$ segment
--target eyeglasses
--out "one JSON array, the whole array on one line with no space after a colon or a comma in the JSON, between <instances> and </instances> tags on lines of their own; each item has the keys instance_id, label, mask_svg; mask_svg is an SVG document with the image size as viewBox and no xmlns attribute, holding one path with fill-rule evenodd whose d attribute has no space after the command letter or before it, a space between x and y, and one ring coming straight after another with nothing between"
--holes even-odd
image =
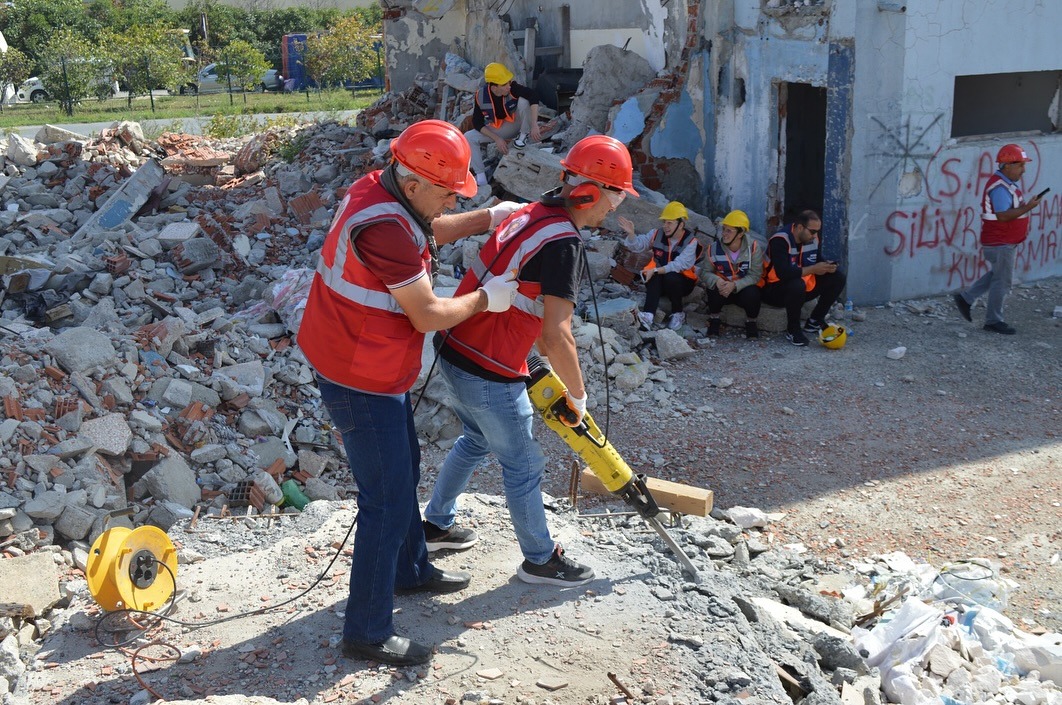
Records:
<instances>
[{"instance_id":1,"label":"eyeglasses","mask_svg":"<svg viewBox=\"0 0 1062 705\"><path fill-rule=\"evenodd\" d=\"M813 235L819 235L821 231L821 229L822 228L818 229L805 228L805 230Z\"/></svg>"}]
</instances>

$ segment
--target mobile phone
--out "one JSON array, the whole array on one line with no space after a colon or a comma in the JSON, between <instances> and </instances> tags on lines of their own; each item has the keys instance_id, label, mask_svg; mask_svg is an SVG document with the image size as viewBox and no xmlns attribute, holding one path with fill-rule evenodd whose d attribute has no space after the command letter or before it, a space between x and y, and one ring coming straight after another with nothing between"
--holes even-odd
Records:
<instances>
[{"instance_id":1,"label":"mobile phone","mask_svg":"<svg viewBox=\"0 0 1062 705\"><path fill-rule=\"evenodd\" d=\"M1035 196L1036 200L1041 198L1051 190L1051 189L1052 188L1048 187Z\"/></svg>"}]
</instances>

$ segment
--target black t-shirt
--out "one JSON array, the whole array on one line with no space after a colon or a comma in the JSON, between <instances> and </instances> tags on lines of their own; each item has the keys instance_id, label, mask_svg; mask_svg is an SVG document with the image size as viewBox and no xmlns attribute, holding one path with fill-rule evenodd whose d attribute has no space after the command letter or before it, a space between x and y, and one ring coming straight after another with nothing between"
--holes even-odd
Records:
<instances>
[{"instance_id":1,"label":"black t-shirt","mask_svg":"<svg viewBox=\"0 0 1062 705\"><path fill-rule=\"evenodd\" d=\"M540 283L543 296L550 295L576 303L582 271L581 242L579 238L573 237L547 243L520 270L520 280ZM485 369L462 355L448 345L444 345L439 353L442 358L459 369L489 381L512 383L525 383L526 377L506 377ZM433 341L437 351L441 345L443 333L435 334Z\"/></svg>"}]
</instances>

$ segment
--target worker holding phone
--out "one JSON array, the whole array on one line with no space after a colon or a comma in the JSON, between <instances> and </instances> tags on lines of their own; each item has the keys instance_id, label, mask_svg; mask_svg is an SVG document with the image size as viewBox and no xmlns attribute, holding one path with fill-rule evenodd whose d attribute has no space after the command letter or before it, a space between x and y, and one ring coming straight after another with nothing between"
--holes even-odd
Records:
<instances>
[{"instance_id":1,"label":"worker holding phone","mask_svg":"<svg viewBox=\"0 0 1062 705\"><path fill-rule=\"evenodd\" d=\"M982 221L981 238L982 254L991 269L967 289L954 294L953 298L960 313L967 321L972 321L971 307L981 295L988 293L984 330L1007 335L1014 335L1017 330L1004 321L1003 312L1004 300L1012 285L1013 269L1017 247L1027 239L1029 227L1029 212L1038 206L1042 198L1051 189L1045 189L1026 202L1019 183L1031 158L1018 144L1005 144L997 154L998 168L986 183L981 199Z\"/></svg>"}]
</instances>

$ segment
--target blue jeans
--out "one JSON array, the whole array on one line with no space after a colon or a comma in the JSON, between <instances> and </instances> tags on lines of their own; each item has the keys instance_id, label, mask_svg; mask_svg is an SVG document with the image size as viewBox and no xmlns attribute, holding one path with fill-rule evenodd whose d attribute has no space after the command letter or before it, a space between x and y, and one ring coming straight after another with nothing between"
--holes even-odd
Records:
<instances>
[{"instance_id":1,"label":"blue jeans","mask_svg":"<svg viewBox=\"0 0 1062 705\"><path fill-rule=\"evenodd\" d=\"M349 464L358 488L358 511L343 635L348 642L378 644L393 635L394 588L413 587L428 581L430 568L416 493L420 472L420 454L409 395L390 396L362 393L318 378L317 383L333 424L341 433Z\"/></svg>"},{"instance_id":2,"label":"blue jeans","mask_svg":"<svg viewBox=\"0 0 1062 705\"><path fill-rule=\"evenodd\" d=\"M982 247L982 254L986 262L990 263L991 269L968 288L960 294L967 303L972 305L977 299L987 291L986 313L985 324L1004 322L1003 314L1004 300L1012 285L1013 269L1017 247L1013 245L1000 245Z\"/></svg>"},{"instance_id":3,"label":"blue jeans","mask_svg":"<svg viewBox=\"0 0 1062 705\"><path fill-rule=\"evenodd\" d=\"M488 381L463 371L440 358L440 372L455 397L454 409L463 424L463 434L454 445L439 470L432 497L425 510L425 519L438 527L448 528L454 524L458 496L464 491L473 472L490 452L494 452L502 467L503 484L510 515L523 556L532 563L541 565L548 561L555 547L548 528L541 493L541 486L546 460L542 449L532 435L532 419L535 412L522 382L506 383Z\"/></svg>"}]
</instances>

